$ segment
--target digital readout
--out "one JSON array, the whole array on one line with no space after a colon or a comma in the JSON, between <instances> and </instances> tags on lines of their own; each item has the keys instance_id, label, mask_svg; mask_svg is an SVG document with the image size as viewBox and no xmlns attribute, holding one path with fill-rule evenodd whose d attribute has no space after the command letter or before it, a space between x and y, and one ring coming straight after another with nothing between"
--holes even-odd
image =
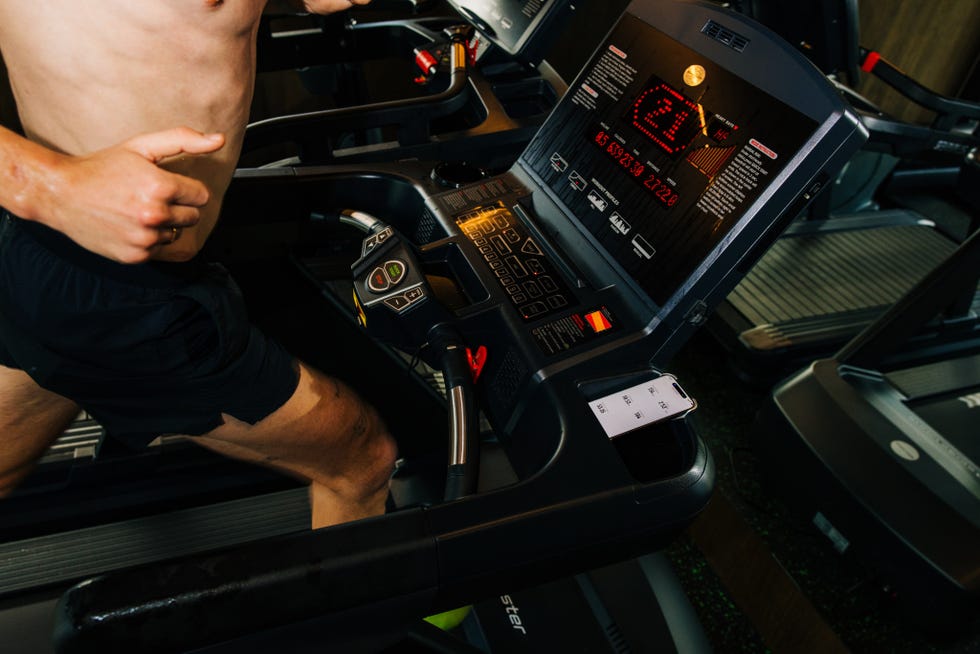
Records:
<instances>
[{"instance_id":1,"label":"digital readout","mask_svg":"<svg viewBox=\"0 0 980 654\"><path fill-rule=\"evenodd\" d=\"M674 156L686 149L696 135L704 127L704 116L700 106L665 82L653 75L628 112L626 118L629 123L668 154Z\"/></svg>"},{"instance_id":2,"label":"digital readout","mask_svg":"<svg viewBox=\"0 0 980 654\"><path fill-rule=\"evenodd\" d=\"M669 208L674 206L680 199L679 194L644 163L639 160L631 153L617 140L601 127L596 127L591 136L592 142L596 145L625 172L628 177L651 193L664 207Z\"/></svg>"}]
</instances>

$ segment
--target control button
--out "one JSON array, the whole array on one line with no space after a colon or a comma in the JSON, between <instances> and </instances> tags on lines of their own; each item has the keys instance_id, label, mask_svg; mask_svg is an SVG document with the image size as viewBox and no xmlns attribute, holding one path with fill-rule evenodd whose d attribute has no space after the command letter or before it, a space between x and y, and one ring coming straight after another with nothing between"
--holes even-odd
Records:
<instances>
[{"instance_id":1,"label":"control button","mask_svg":"<svg viewBox=\"0 0 980 654\"><path fill-rule=\"evenodd\" d=\"M513 295L520 292L520 287L515 284L505 285L505 290L509 295Z\"/></svg>"},{"instance_id":2,"label":"control button","mask_svg":"<svg viewBox=\"0 0 980 654\"><path fill-rule=\"evenodd\" d=\"M487 245L487 240L481 237L482 238L477 238L473 241L476 246L478 247L482 247Z\"/></svg>"},{"instance_id":3,"label":"control button","mask_svg":"<svg viewBox=\"0 0 980 654\"><path fill-rule=\"evenodd\" d=\"M367 280L367 285L369 290L375 293L380 293L390 289L390 282L384 271L381 267L377 267L372 271Z\"/></svg>"},{"instance_id":4,"label":"control button","mask_svg":"<svg viewBox=\"0 0 980 654\"><path fill-rule=\"evenodd\" d=\"M503 262L499 261L500 260L489 261L489 265L492 270L496 270L504 266Z\"/></svg>"},{"instance_id":5,"label":"control button","mask_svg":"<svg viewBox=\"0 0 980 654\"><path fill-rule=\"evenodd\" d=\"M498 214L493 217L493 221L496 226L499 230L505 230L510 226L509 222L506 217L500 214Z\"/></svg>"},{"instance_id":6,"label":"control button","mask_svg":"<svg viewBox=\"0 0 980 654\"><path fill-rule=\"evenodd\" d=\"M562 172L567 169L568 165L567 161L556 152L550 157L551 167L558 172Z\"/></svg>"},{"instance_id":7,"label":"control button","mask_svg":"<svg viewBox=\"0 0 980 654\"><path fill-rule=\"evenodd\" d=\"M384 243L387 239L393 235L393 232L391 228L386 228L380 232L376 233L377 239L378 244Z\"/></svg>"},{"instance_id":8,"label":"control button","mask_svg":"<svg viewBox=\"0 0 980 654\"><path fill-rule=\"evenodd\" d=\"M657 251L655 249L642 235L636 234L631 242L634 249L634 253L647 259L651 259Z\"/></svg>"},{"instance_id":9,"label":"control button","mask_svg":"<svg viewBox=\"0 0 980 654\"><path fill-rule=\"evenodd\" d=\"M508 275L500 278L500 283L505 286L515 285L515 280L512 276Z\"/></svg>"},{"instance_id":10,"label":"control button","mask_svg":"<svg viewBox=\"0 0 980 654\"><path fill-rule=\"evenodd\" d=\"M524 283L523 287L527 293L532 299L536 299L544 295L536 283L532 281L528 282Z\"/></svg>"},{"instance_id":11,"label":"control button","mask_svg":"<svg viewBox=\"0 0 980 654\"><path fill-rule=\"evenodd\" d=\"M593 190L587 196L590 203L600 212L604 212L608 205L607 201L601 197L597 191Z\"/></svg>"},{"instance_id":12,"label":"control button","mask_svg":"<svg viewBox=\"0 0 980 654\"><path fill-rule=\"evenodd\" d=\"M548 303L553 309L557 309L566 306L568 303L564 296L560 295L552 295L547 298Z\"/></svg>"},{"instance_id":13,"label":"control button","mask_svg":"<svg viewBox=\"0 0 980 654\"><path fill-rule=\"evenodd\" d=\"M499 260L498 256L494 253L483 256L485 260L485 261L490 262L497 261Z\"/></svg>"},{"instance_id":14,"label":"control button","mask_svg":"<svg viewBox=\"0 0 980 654\"><path fill-rule=\"evenodd\" d=\"M545 269L541 263L536 259L531 258L526 260L525 264L529 271L530 270L532 274L537 275L543 274L545 271Z\"/></svg>"},{"instance_id":15,"label":"control button","mask_svg":"<svg viewBox=\"0 0 980 654\"><path fill-rule=\"evenodd\" d=\"M523 303L527 301L527 296L523 293L517 293L512 296L512 302L518 305Z\"/></svg>"},{"instance_id":16,"label":"control button","mask_svg":"<svg viewBox=\"0 0 980 654\"><path fill-rule=\"evenodd\" d=\"M510 247L504 240L500 235L495 235L490 238L490 241L501 255L510 254L512 251Z\"/></svg>"},{"instance_id":17,"label":"control button","mask_svg":"<svg viewBox=\"0 0 980 654\"><path fill-rule=\"evenodd\" d=\"M385 304L396 312L401 312L411 304L411 301L403 295L396 295L383 300Z\"/></svg>"},{"instance_id":18,"label":"control button","mask_svg":"<svg viewBox=\"0 0 980 654\"><path fill-rule=\"evenodd\" d=\"M529 275L526 269L519 259L515 256L511 256L504 260L510 267L516 277L525 277Z\"/></svg>"},{"instance_id":19,"label":"control button","mask_svg":"<svg viewBox=\"0 0 980 654\"><path fill-rule=\"evenodd\" d=\"M494 254L495 254L493 248L489 246L484 246L479 248L480 252L485 255Z\"/></svg>"},{"instance_id":20,"label":"control button","mask_svg":"<svg viewBox=\"0 0 980 654\"><path fill-rule=\"evenodd\" d=\"M510 271L509 271L505 268L501 268L493 271L498 278L502 278L509 275Z\"/></svg>"},{"instance_id":21,"label":"control button","mask_svg":"<svg viewBox=\"0 0 980 654\"><path fill-rule=\"evenodd\" d=\"M527 254L541 256L543 253L537 244L533 240L532 238L528 238L522 246L521 251Z\"/></svg>"},{"instance_id":22,"label":"control button","mask_svg":"<svg viewBox=\"0 0 980 654\"><path fill-rule=\"evenodd\" d=\"M630 224L617 212L613 212L609 219L613 231L624 235L628 234L631 228Z\"/></svg>"},{"instance_id":23,"label":"control button","mask_svg":"<svg viewBox=\"0 0 980 654\"><path fill-rule=\"evenodd\" d=\"M537 301L521 307L521 310L525 318L531 318L546 312L548 307L543 302Z\"/></svg>"},{"instance_id":24,"label":"control button","mask_svg":"<svg viewBox=\"0 0 980 654\"><path fill-rule=\"evenodd\" d=\"M421 299L425 297L425 293L422 287L416 287L409 290L404 293L404 297L410 301L410 302L414 302Z\"/></svg>"},{"instance_id":25,"label":"control button","mask_svg":"<svg viewBox=\"0 0 980 654\"><path fill-rule=\"evenodd\" d=\"M403 281L407 273L407 267L405 263L399 260L389 260L384 265L384 270L389 280L393 286L396 286Z\"/></svg>"},{"instance_id":26,"label":"control button","mask_svg":"<svg viewBox=\"0 0 980 654\"><path fill-rule=\"evenodd\" d=\"M366 238L363 243L362 250L362 256L366 255L374 249L380 244L377 233Z\"/></svg>"},{"instance_id":27,"label":"control button","mask_svg":"<svg viewBox=\"0 0 980 654\"><path fill-rule=\"evenodd\" d=\"M503 235L509 243L513 244L521 240L521 236L516 230L512 229L508 229L503 232Z\"/></svg>"},{"instance_id":28,"label":"control button","mask_svg":"<svg viewBox=\"0 0 980 654\"><path fill-rule=\"evenodd\" d=\"M548 293L553 293L558 290L558 286L550 276L545 275L538 278L538 282L543 290Z\"/></svg>"}]
</instances>

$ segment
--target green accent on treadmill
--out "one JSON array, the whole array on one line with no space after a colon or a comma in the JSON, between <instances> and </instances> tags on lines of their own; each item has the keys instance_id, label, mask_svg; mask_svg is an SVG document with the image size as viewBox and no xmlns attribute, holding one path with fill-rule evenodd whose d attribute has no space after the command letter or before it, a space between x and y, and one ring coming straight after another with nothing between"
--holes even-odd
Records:
<instances>
[{"instance_id":1,"label":"green accent on treadmill","mask_svg":"<svg viewBox=\"0 0 980 654\"><path fill-rule=\"evenodd\" d=\"M460 625L472 610L472 605L469 605L423 618L424 620L445 631L449 631Z\"/></svg>"}]
</instances>

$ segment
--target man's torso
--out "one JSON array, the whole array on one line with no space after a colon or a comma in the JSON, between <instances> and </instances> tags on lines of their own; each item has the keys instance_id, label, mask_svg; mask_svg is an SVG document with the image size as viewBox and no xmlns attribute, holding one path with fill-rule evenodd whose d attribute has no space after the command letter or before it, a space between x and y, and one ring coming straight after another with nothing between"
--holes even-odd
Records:
<instances>
[{"instance_id":1,"label":"man's torso","mask_svg":"<svg viewBox=\"0 0 980 654\"><path fill-rule=\"evenodd\" d=\"M69 154L85 154L112 146L136 135L185 125L204 132L224 132L227 144L214 155L184 158L164 164L169 169L203 180L212 191L213 199L203 212L201 228L210 231L220 207L220 200L237 160L248 115L255 73L255 36L265 0L19 0L0 0L0 49L7 65L26 136L55 150Z\"/></svg>"}]
</instances>

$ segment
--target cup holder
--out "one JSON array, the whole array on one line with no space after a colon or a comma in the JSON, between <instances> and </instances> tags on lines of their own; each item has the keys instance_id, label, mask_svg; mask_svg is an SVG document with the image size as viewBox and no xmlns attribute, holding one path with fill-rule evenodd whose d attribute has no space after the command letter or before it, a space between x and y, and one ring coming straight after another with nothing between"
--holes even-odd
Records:
<instances>
[{"instance_id":1,"label":"cup holder","mask_svg":"<svg viewBox=\"0 0 980 654\"><path fill-rule=\"evenodd\" d=\"M483 169L466 162L444 162L435 166L430 173L431 179L441 186L448 188L458 188L488 178L488 173Z\"/></svg>"},{"instance_id":2,"label":"cup holder","mask_svg":"<svg viewBox=\"0 0 980 654\"><path fill-rule=\"evenodd\" d=\"M516 120L545 115L554 107L558 100L558 95L554 88L544 80L539 78L507 83L500 83L493 85L494 93L509 117Z\"/></svg>"}]
</instances>

